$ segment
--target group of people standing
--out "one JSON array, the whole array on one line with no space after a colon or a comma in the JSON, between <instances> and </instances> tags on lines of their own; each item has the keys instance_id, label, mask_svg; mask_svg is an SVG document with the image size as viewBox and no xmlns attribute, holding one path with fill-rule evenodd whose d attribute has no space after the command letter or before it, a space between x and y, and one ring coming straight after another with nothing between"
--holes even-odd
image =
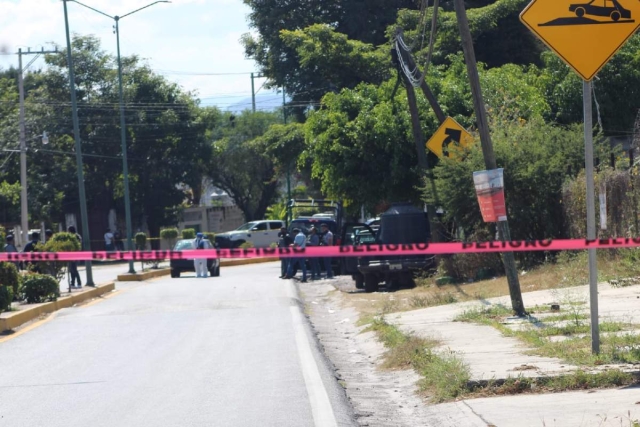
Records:
<instances>
[{"instance_id":1,"label":"group of people standing","mask_svg":"<svg viewBox=\"0 0 640 427\"><path fill-rule=\"evenodd\" d=\"M82 286L80 275L77 268L77 261L69 261L68 265L71 281L70 286L73 288L81 288ZM39 232L32 232L30 235L30 239L21 252L37 252L41 237ZM15 239L12 234L8 234L5 239L4 252L19 252L15 244ZM39 273L38 267L31 263L25 263L15 262L16 267L20 270L31 270ZM77 232L75 226L69 226L67 230L69 233L74 234L80 243L82 245L82 238ZM45 232L45 243L53 237L54 232L48 228Z\"/></svg>"},{"instance_id":2,"label":"group of people standing","mask_svg":"<svg viewBox=\"0 0 640 427\"><path fill-rule=\"evenodd\" d=\"M284 248L288 247L301 248L320 246L333 246L334 240L333 234L325 223L320 226L320 234L314 226L310 229L308 237L298 227L292 230L293 238L288 232L286 228L282 226L279 236L279 247ZM302 270L302 282L307 282L307 258L303 257L281 258L281 274L280 278L287 279L293 278L294 274L294 269L297 267ZM322 278L321 273L320 260L322 259L326 273L326 279L333 279L333 272L330 257L319 258L317 257L309 257L309 263L311 274L311 280L318 280Z\"/></svg>"},{"instance_id":3,"label":"group of people standing","mask_svg":"<svg viewBox=\"0 0 640 427\"><path fill-rule=\"evenodd\" d=\"M124 251L124 244L119 230L115 230L113 233L109 228L107 228L104 236L105 244L105 251Z\"/></svg>"}]
</instances>

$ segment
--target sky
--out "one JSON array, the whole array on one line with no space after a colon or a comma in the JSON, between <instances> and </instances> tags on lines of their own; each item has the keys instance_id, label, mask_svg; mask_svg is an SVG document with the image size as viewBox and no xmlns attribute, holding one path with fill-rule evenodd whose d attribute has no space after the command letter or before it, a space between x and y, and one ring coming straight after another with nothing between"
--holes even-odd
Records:
<instances>
[{"instance_id":1,"label":"sky","mask_svg":"<svg viewBox=\"0 0 640 427\"><path fill-rule=\"evenodd\" d=\"M243 107L250 108L251 86L250 73L257 71L256 63L244 57L244 50L239 40L244 33L250 32L247 17L251 10L240 0L172 0L170 4L159 3L120 20L120 39L122 56L136 54L147 60L151 68L188 90L196 91L203 105L216 105L222 109L242 103L246 103ZM0 68L17 67L18 57L14 54L18 48L36 50L52 48L52 42L66 47L63 5L62 0L0 0ZM113 29L114 21L73 2L68 2L70 32L82 35L93 34L101 40L103 49L116 55L116 39ZM80 0L85 4L113 16L126 14L151 3L155 0ZM257 108L271 104L280 96L260 88L265 79L255 79L255 87L258 92ZM43 67L44 62L38 58L31 68ZM25 65L34 57L22 57Z\"/></svg>"}]
</instances>

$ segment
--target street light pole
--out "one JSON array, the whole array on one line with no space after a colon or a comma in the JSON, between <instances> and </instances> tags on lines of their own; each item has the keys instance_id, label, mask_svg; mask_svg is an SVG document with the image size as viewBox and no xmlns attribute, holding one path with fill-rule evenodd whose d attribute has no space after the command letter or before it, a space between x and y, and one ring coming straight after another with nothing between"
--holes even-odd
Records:
<instances>
[{"instance_id":1,"label":"street light pole","mask_svg":"<svg viewBox=\"0 0 640 427\"><path fill-rule=\"evenodd\" d=\"M126 229L127 246L129 250L133 250L132 239L132 230L129 185L128 168L128 159L127 152L124 104L121 57L120 52L119 27L119 16L114 17L117 42L118 79L119 81L119 100L121 136L121 144L123 164L123 172L125 207ZM135 270L133 261L129 261L129 273L134 274Z\"/></svg>"},{"instance_id":2,"label":"street light pole","mask_svg":"<svg viewBox=\"0 0 640 427\"><path fill-rule=\"evenodd\" d=\"M126 229L127 249L133 250L132 227L130 202L129 181L127 153L126 130L126 125L124 107L123 85L122 76L122 68L120 51L119 28L119 20L158 3L171 3L167 0L162 0L153 2L147 5L121 16L112 16L94 8L75 0L65 0L71 1L109 18L115 20L115 30L117 42L118 81L119 83L119 103L121 136L121 145L123 164L123 179ZM129 260L129 273L135 273L134 262Z\"/></svg>"},{"instance_id":3,"label":"street light pole","mask_svg":"<svg viewBox=\"0 0 640 427\"><path fill-rule=\"evenodd\" d=\"M77 105L74 70L72 58L72 50L69 29L67 6L67 0L63 0L67 49L67 53L72 109L72 114L74 133L77 168L77 174L79 191L82 228L82 237L83 249L90 252L90 242L86 201L83 167L83 163L81 149L79 123L77 109ZM95 286L92 274L91 261L85 261L86 271L86 286Z\"/></svg>"}]
</instances>

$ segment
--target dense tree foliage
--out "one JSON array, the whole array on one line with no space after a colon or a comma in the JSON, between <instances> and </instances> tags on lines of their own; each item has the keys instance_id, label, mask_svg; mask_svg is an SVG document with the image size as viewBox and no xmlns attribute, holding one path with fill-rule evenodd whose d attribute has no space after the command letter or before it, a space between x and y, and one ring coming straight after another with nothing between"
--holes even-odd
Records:
<instances>
[{"instance_id":1,"label":"dense tree foliage","mask_svg":"<svg viewBox=\"0 0 640 427\"><path fill-rule=\"evenodd\" d=\"M135 56L123 59L131 200L135 225L145 222L156 235L160 226L172 219L172 207L182 204L189 197L178 185L188 186L198 192L205 166L211 160L211 146L206 139L204 123L193 95L185 92L175 84L154 73ZM26 95L27 115L27 135L29 140L28 169L30 215L37 220L61 222L63 212L78 212L78 196L67 72L66 52L46 56L47 67L43 72L28 75L33 81ZM104 215L100 225L107 224L106 215L111 207L123 211L122 165L116 71L114 58L101 50L99 41L91 36L74 38L72 45L76 78L81 141L84 158L85 185L89 209ZM2 116L1 147L16 148L18 123L15 104L11 104L12 112ZM10 183L19 182L18 161L3 169L1 178ZM48 132L50 144L45 147L35 137L44 131ZM8 98L16 99L9 91ZM10 86L5 79L2 84Z\"/></svg>"},{"instance_id":2,"label":"dense tree foliage","mask_svg":"<svg viewBox=\"0 0 640 427\"><path fill-rule=\"evenodd\" d=\"M262 142L256 138L265 134L271 125L280 121L280 115L276 113L260 112L252 113L248 110L239 116L227 115L230 123L220 129L220 134L213 144L214 160L207 166L207 172L213 183L231 195L239 208L243 211L246 220L263 219L268 207L275 200L278 180L275 170L273 157L268 155Z\"/></svg>"}]
</instances>

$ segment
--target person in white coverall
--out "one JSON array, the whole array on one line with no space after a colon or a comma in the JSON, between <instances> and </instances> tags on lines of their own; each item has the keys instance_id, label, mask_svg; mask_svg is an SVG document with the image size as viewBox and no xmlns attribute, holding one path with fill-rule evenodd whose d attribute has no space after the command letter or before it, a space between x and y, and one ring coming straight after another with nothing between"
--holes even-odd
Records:
<instances>
[{"instance_id":1,"label":"person in white coverall","mask_svg":"<svg viewBox=\"0 0 640 427\"><path fill-rule=\"evenodd\" d=\"M198 258L194 260L196 277L200 277L207 278L207 260L204 258ZM196 236L195 245L195 249L206 249L203 233L198 232Z\"/></svg>"}]
</instances>

